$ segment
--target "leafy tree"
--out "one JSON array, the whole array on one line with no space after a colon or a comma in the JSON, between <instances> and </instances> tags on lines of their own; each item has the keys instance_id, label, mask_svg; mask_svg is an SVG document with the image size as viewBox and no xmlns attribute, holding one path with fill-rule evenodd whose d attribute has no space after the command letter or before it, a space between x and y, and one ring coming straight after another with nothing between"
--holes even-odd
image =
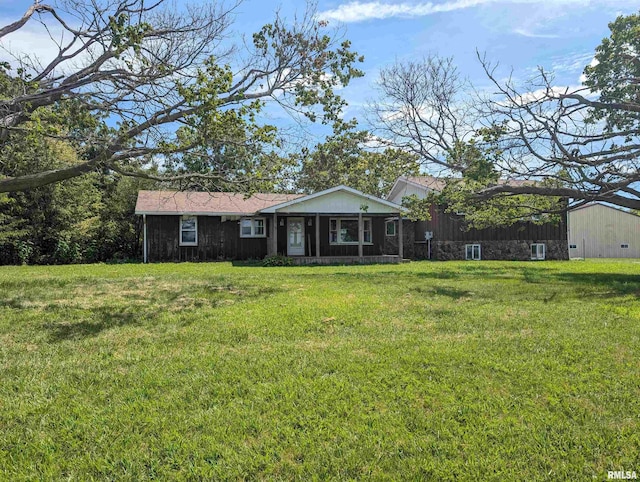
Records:
<instances>
[{"instance_id":1,"label":"leafy tree","mask_svg":"<svg viewBox=\"0 0 640 482\"><path fill-rule=\"evenodd\" d=\"M18 191L42 186L106 168L122 175L174 181L190 177L216 182L236 173L238 182L252 178L232 162L217 164L219 157L209 155L221 146L267 146L275 144L275 129L259 121L262 110L270 103L298 116L329 123L336 121L345 102L334 92L335 87L349 84L350 79L363 74L355 66L361 59L346 40L340 41L324 22L317 21L311 7L303 17L289 23L279 16L254 34L250 42L233 44L230 33L235 5L228 6L215 2L177 6L161 1L148 3L143 0L82 2L62 1L56 8L36 1L19 20L0 28L0 38L8 38L38 17L47 29L65 32L54 59L35 59L18 51L13 71L5 64L0 73L0 142L4 151L21 136L27 136L34 123L65 125L61 133L43 129L41 134L73 144L81 162L45 170L37 169L16 175L4 169L0 174L0 192ZM151 174L141 168L151 159L161 163L167 157L169 169L179 164L185 173L174 174L171 169ZM191 171L196 154L201 157L195 173ZM262 176L261 168L250 172Z\"/></svg>"},{"instance_id":2,"label":"leafy tree","mask_svg":"<svg viewBox=\"0 0 640 482\"><path fill-rule=\"evenodd\" d=\"M521 195L536 195L570 199L575 205L593 201L604 201L634 210L640 208L640 163L639 122L640 116L640 15L620 16L610 24L611 34L596 50L595 61L584 70L584 86L574 90L554 85L553 75L540 68L538 75L521 87L510 80L502 82L495 66L479 55L480 60L497 93L493 95L477 94L459 74L451 60L432 56L420 61L398 63L382 71L379 79L380 99L371 106L377 133L397 147L418 154L423 168L451 179L464 179L465 202L487 207L486 219L503 220L491 213L506 212L513 219L534 215L540 210L557 213L558 203L527 197L525 203ZM494 171L497 175L478 183L474 176L474 169ZM490 208L495 204L521 207L519 214L510 209ZM477 150L485 161L468 164L467 159L476 157ZM451 198L452 205L460 201Z\"/></svg>"},{"instance_id":3,"label":"leafy tree","mask_svg":"<svg viewBox=\"0 0 640 482\"><path fill-rule=\"evenodd\" d=\"M306 192L314 192L343 184L375 196L385 197L396 179L402 175L417 175L419 168L416 156L398 149L389 148L374 150L366 146L373 142L368 132L353 130L354 124L347 124L336 130L334 134L318 145L311 151L303 149L300 174L296 186Z\"/></svg>"},{"instance_id":4,"label":"leafy tree","mask_svg":"<svg viewBox=\"0 0 640 482\"><path fill-rule=\"evenodd\" d=\"M584 71L584 85L577 89L555 86L553 75L540 68L538 75L521 89L512 82L500 83L495 73L495 66L481 58L486 72L498 90L498 96L484 102L486 117L502 129L500 144L505 154L502 168L530 179L545 179L552 182L515 186L493 186L482 191L481 196L487 198L502 194L537 194L572 198L579 204L594 201L605 201L625 208L638 209L640 205L640 191L637 184L640 179L640 43L640 14L619 17L609 24L611 35L603 40L596 50L594 60Z\"/></svg>"}]
</instances>

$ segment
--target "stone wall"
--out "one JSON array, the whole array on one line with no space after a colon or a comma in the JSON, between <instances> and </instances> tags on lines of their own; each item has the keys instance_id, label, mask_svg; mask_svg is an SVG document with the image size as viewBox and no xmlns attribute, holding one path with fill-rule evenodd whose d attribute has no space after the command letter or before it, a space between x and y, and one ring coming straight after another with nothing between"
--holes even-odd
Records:
<instances>
[{"instance_id":1,"label":"stone wall","mask_svg":"<svg viewBox=\"0 0 640 482\"><path fill-rule=\"evenodd\" d=\"M465 260L465 244L481 244L481 259L486 260L531 260L531 244L536 243L545 243L546 260L568 260L568 244L566 240L510 240L508 241L479 241L475 242L451 241L432 241L432 259L441 260Z\"/></svg>"},{"instance_id":2,"label":"stone wall","mask_svg":"<svg viewBox=\"0 0 640 482\"><path fill-rule=\"evenodd\" d=\"M531 244L538 243L545 243L546 260L568 260L568 242L564 240L558 240L527 239L525 240L495 240L451 241L431 240L431 260L465 260L465 244L481 244L481 260L531 260ZM416 228L414 223L408 220L403 220L404 259L423 260L429 259L429 246L428 242L416 240ZM398 235L394 236L385 236L384 242L383 253L389 255L398 255Z\"/></svg>"}]
</instances>

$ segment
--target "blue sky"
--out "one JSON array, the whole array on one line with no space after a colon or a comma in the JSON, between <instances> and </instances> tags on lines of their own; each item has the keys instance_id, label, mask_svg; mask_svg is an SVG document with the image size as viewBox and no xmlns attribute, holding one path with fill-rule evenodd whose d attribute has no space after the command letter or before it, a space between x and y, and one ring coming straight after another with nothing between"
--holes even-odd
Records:
<instances>
[{"instance_id":1,"label":"blue sky","mask_svg":"<svg viewBox=\"0 0 640 482\"><path fill-rule=\"evenodd\" d=\"M489 85L476 56L476 49L487 54L489 60L500 63L501 75L508 75L512 68L515 78L526 79L540 65L555 72L557 85L577 85L583 68L591 61L595 48L609 32L607 24L618 15L632 13L638 9L638 1L618 0L437 0L430 2L419 1L362 1L318 0L317 7L320 16L342 30L345 37L352 41L353 49L364 55L365 61L361 67L367 74L340 92L351 103L344 116L364 120L363 109L367 101L375 97L374 83L380 69L396 60L417 59L429 53L453 57L461 73L480 89ZM245 0L237 9L236 31L250 34L273 18L276 8L288 18L305 10L305 2L286 0L277 3L261 0ZM0 21L5 24L16 19L31 5L31 1L0 0ZM42 40L26 31L15 41L37 55Z\"/></svg>"},{"instance_id":2,"label":"blue sky","mask_svg":"<svg viewBox=\"0 0 640 482\"><path fill-rule=\"evenodd\" d=\"M317 7L321 17L345 30L345 37L351 40L354 49L366 57L362 67L366 75L341 92L351 105L345 116L362 118L362 108L367 100L375 97L374 83L380 69L396 60L416 59L430 53L446 56L452 56L461 73L479 88L488 87L488 82L476 57L476 49L487 54L489 60L500 63L500 72L506 76L513 70L513 76L523 80L530 76L539 65L555 72L557 85L577 85L584 66L591 62L596 47L604 37L609 36L608 23L621 14L629 14L638 11L638 1L612 0L435 0L431 2L417 1L359 1L319 0ZM274 9L274 3L257 0L249 0L238 8L239 18L269 18ZM286 1L279 4L281 12L286 15L304 8L303 2Z\"/></svg>"}]
</instances>

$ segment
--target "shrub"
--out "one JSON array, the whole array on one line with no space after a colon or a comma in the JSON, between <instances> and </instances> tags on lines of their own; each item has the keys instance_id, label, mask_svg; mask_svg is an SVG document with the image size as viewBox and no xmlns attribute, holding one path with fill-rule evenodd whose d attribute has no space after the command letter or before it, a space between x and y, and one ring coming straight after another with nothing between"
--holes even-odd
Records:
<instances>
[{"instance_id":1,"label":"shrub","mask_svg":"<svg viewBox=\"0 0 640 482\"><path fill-rule=\"evenodd\" d=\"M281 255L269 255L263 259L262 264L264 266L270 267L277 266L293 266L293 260L289 257Z\"/></svg>"},{"instance_id":2,"label":"shrub","mask_svg":"<svg viewBox=\"0 0 640 482\"><path fill-rule=\"evenodd\" d=\"M29 263L33 255L34 249L34 243L30 241L23 241L21 240L16 243L15 247L16 253L19 259L21 264L25 265Z\"/></svg>"},{"instance_id":3,"label":"shrub","mask_svg":"<svg viewBox=\"0 0 640 482\"><path fill-rule=\"evenodd\" d=\"M68 236L62 235L56 244L53 255L55 262L62 264L76 263L82 261L82 253L79 244L70 240Z\"/></svg>"}]
</instances>

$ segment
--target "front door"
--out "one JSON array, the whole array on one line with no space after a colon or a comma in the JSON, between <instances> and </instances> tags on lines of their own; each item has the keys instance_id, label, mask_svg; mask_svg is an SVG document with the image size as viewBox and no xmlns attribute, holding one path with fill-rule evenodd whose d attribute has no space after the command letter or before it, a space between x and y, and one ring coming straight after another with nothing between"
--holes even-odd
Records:
<instances>
[{"instance_id":1,"label":"front door","mask_svg":"<svg viewBox=\"0 0 640 482\"><path fill-rule=\"evenodd\" d=\"M288 241L287 246L287 255L292 256L302 256L305 254L304 235L304 218L287 218L287 237Z\"/></svg>"}]
</instances>

